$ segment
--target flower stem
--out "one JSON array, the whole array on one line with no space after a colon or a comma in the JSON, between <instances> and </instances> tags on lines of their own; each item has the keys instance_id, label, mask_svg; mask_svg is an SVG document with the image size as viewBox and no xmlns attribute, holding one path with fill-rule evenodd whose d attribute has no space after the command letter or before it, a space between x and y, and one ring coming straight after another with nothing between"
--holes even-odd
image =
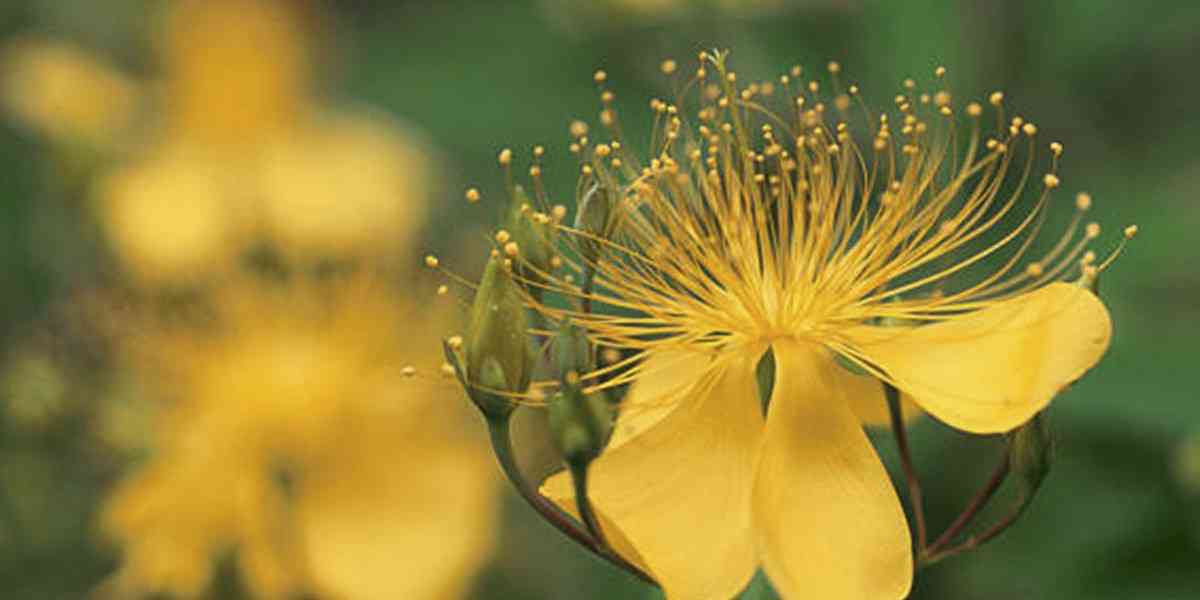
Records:
<instances>
[{"instance_id":1,"label":"flower stem","mask_svg":"<svg viewBox=\"0 0 1200 600\"><path fill-rule=\"evenodd\" d=\"M574 484L576 503L581 519L590 535L600 546L609 547L599 523L592 508L588 492L587 482L588 466L582 463L574 462L570 465L571 476Z\"/></svg>"},{"instance_id":2,"label":"flower stem","mask_svg":"<svg viewBox=\"0 0 1200 600\"><path fill-rule=\"evenodd\" d=\"M892 431L896 441L900 456L902 468L905 474L909 497L918 539L918 553L923 555L927 545L927 532L921 487L913 463L907 437L900 400L900 393L898 389L888 383L883 383L890 417Z\"/></svg>"},{"instance_id":3,"label":"flower stem","mask_svg":"<svg viewBox=\"0 0 1200 600\"><path fill-rule=\"evenodd\" d=\"M1004 457L998 465L987 482L955 520L933 544L924 550L923 557L935 556L943 549L949 545L992 499L1010 471L1010 463L1007 452Z\"/></svg>"},{"instance_id":4,"label":"flower stem","mask_svg":"<svg viewBox=\"0 0 1200 600\"><path fill-rule=\"evenodd\" d=\"M606 561L628 572L647 583L657 586L657 582L643 571L597 541L577 526L570 517L531 486L521 472L515 458L515 453L512 446L510 418L486 419L493 451L504 473L522 497L540 516L570 539ZM591 508L586 500L578 503L581 507L587 503L589 513Z\"/></svg>"}]
</instances>

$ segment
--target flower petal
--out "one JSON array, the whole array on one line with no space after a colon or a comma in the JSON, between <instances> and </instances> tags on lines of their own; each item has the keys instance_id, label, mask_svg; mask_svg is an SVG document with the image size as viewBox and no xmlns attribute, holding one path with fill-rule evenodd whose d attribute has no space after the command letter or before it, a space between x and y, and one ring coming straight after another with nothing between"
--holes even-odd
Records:
<instances>
[{"instance_id":1,"label":"flower petal","mask_svg":"<svg viewBox=\"0 0 1200 600\"><path fill-rule=\"evenodd\" d=\"M889 477L849 405L846 385L853 375L840 368L823 348L783 340L773 345L777 367L776 382L768 413L766 431L755 477L753 495L754 525L764 570L783 598L873 599L882 600L903 598L910 590L913 568L910 537L904 513Z\"/></svg>"},{"instance_id":2,"label":"flower petal","mask_svg":"<svg viewBox=\"0 0 1200 600\"><path fill-rule=\"evenodd\" d=\"M1091 292L1072 284L1056 283L970 314L932 325L909 328L858 327L846 333L854 348L886 372L899 388L908 393L929 413L952 426L972 433L994 433L1013 429L1044 408L1055 394L1094 366L1106 351L1111 337L1111 322L1106 308Z\"/></svg>"},{"instance_id":3,"label":"flower petal","mask_svg":"<svg viewBox=\"0 0 1200 600\"><path fill-rule=\"evenodd\" d=\"M886 398L881 381L868 375L859 375L847 372L841 387L845 390L845 397L851 409L863 424L870 427L890 427L891 420ZM902 415L905 423L910 424L922 414L920 408L907 393L902 393L900 398Z\"/></svg>"},{"instance_id":4,"label":"flower petal","mask_svg":"<svg viewBox=\"0 0 1200 600\"><path fill-rule=\"evenodd\" d=\"M590 494L598 513L617 527L640 556L626 556L645 565L672 600L727 600L746 586L756 568L749 504L754 457L763 427L754 370L757 356L738 356L711 364L706 370L691 373L694 384L675 393L678 406L656 424L606 452L592 465ZM562 473L548 479L542 491L566 510L574 509L569 479Z\"/></svg>"}]
</instances>

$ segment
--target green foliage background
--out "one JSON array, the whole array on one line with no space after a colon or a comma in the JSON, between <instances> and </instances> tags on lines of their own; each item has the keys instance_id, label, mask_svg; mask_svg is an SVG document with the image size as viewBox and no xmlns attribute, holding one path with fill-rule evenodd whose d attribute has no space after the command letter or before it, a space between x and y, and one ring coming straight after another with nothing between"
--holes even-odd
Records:
<instances>
[{"instance_id":1,"label":"green foliage background","mask_svg":"<svg viewBox=\"0 0 1200 600\"><path fill-rule=\"evenodd\" d=\"M547 145L547 181L564 202L573 189L573 161L566 151L566 124L576 116L594 120L598 105L590 76L598 66L608 70L628 127L638 124L648 97L667 92L657 74L659 60L672 55L686 64L699 48L731 48L738 71L766 78L796 62L815 69L833 57L883 101L906 75L925 76L944 63L959 97L1003 89L1015 106L1068 148L1061 172L1067 190L1086 189L1096 197L1095 215L1110 231L1135 221L1143 232L1102 283L1116 326L1113 347L1099 368L1056 401L1051 414L1060 449L1054 470L1026 518L992 545L919 573L914 599L1185 599L1200 592L1200 473L1187 473L1183 456L1200 438L1196 343L1200 340L1200 230L1199 81L1194 75L1200 52L1200 3L1163 1L1142 3L1016 0L1007 2L911 0L906 2L810 0L757 16L700 6L680 16L644 20L595 11L565 24L548 17L543 3L511 2L342 0L315 4L330 26L325 63L340 99L370 103L421 127L439 150L444 192L425 237L428 249L452 255L470 227L493 218L487 209L466 207L459 190L474 184L495 198L501 189L494 155L501 146ZM80 598L113 567L116 556L93 539L94 510L120 467L81 441L82 416L34 433L0 422L0 589L10 598ZM0 126L0 345L6 353L48 319L54 302L88 281L99 266L88 249L94 237L79 207L54 205L56 178L41 142L7 123ZM472 598L653 598L635 582L584 555L535 518L510 495L500 552L475 585ZM144 1L8 0L0 6L0 41L19 34L45 34L70 39L117 57L128 69L146 70ZM999 447L925 421L913 432L935 531L946 524L989 472ZM74 353L68 326L51 341L58 352ZM215 597L239 597L232 575Z\"/></svg>"}]
</instances>

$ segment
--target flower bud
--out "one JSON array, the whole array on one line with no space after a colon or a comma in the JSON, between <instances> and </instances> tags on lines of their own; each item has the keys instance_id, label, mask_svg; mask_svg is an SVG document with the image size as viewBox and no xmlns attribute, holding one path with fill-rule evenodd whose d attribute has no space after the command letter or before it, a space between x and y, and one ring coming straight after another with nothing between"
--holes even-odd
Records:
<instances>
[{"instance_id":1,"label":"flower bud","mask_svg":"<svg viewBox=\"0 0 1200 600\"><path fill-rule=\"evenodd\" d=\"M599 184L594 184L579 201L576 215L575 228L588 234L580 237L580 247L585 259L593 261L600 255L601 245L592 237L606 239L612 235L615 225L613 205L615 201L613 195L609 189Z\"/></svg>"},{"instance_id":2,"label":"flower bud","mask_svg":"<svg viewBox=\"0 0 1200 600\"><path fill-rule=\"evenodd\" d=\"M569 465L585 465L598 457L608 443L612 430L613 415L605 393L598 391L586 395L579 385L566 385L552 397L548 407L549 425L556 445Z\"/></svg>"},{"instance_id":3,"label":"flower bud","mask_svg":"<svg viewBox=\"0 0 1200 600\"><path fill-rule=\"evenodd\" d=\"M1053 459L1053 441L1046 415L1039 413L1030 420L1010 434L1008 451L1011 471L1019 477L1024 501L1027 502L1039 488L1050 470Z\"/></svg>"},{"instance_id":4,"label":"flower bud","mask_svg":"<svg viewBox=\"0 0 1200 600\"><path fill-rule=\"evenodd\" d=\"M549 272L553 268L551 263L555 253L555 230L549 216L541 213L535 213L528 195L521 186L515 186L507 220L507 230L519 251L519 258L513 261L514 270L523 278L541 282L542 277L538 272ZM530 293L537 293L541 288L533 288Z\"/></svg>"},{"instance_id":5,"label":"flower bud","mask_svg":"<svg viewBox=\"0 0 1200 600\"><path fill-rule=\"evenodd\" d=\"M535 361L527 339L527 317L521 292L512 274L499 257L493 257L488 263L471 308L468 330L462 356L447 343L445 347L448 361L456 370L471 398L488 417L506 416L514 407L511 400L499 392L521 394L528 389Z\"/></svg>"},{"instance_id":6,"label":"flower bud","mask_svg":"<svg viewBox=\"0 0 1200 600\"><path fill-rule=\"evenodd\" d=\"M562 387L551 399L549 406L549 424L556 444L568 463L577 466L584 466L600 454L606 445L611 433L613 416L606 394L602 392L584 393L581 381L581 374L592 370L594 363L591 353L591 347L583 329L569 322L564 322L553 343L553 355L555 366L560 376Z\"/></svg>"}]
</instances>

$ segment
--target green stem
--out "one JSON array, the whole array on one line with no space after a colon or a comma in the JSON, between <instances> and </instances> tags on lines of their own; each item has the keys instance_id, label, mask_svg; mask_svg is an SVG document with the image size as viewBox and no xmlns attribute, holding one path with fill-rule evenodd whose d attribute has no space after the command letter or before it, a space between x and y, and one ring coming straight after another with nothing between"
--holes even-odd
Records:
<instances>
[{"instance_id":1,"label":"green stem","mask_svg":"<svg viewBox=\"0 0 1200 600\"><path fill-rule=\"evenodd\" d=\"M991 500L1007 476L1010 470L1010 463L1007 453L993 472L988 481L964 509L956 519L934 543L923 552L927 556L936 556L954 540L974 519Z\"/></svg>"},{"instance_id":2,"label":"green stem","mask_svg":"<svg viewBox=\"0 0 1200 600\"><path fill-rule=\"evenodd\" d=\"M576 504L583 522L591 536L600 545L607 548L608 544L592 508L589 496L587 483L588 469L587 463L572 462L570 466L571 475L574 485Z\"/></svg>"},{"instance_id":3,"label":"green stem","mask_svg":"<svg viewBox=\"0 0 1200 600\"><path fill-rule=\"evenodd\" d=\"M927 543L927 530L924 511L922 492L912 459L907 437L900 400L900 393L898 389L884 382L884 388L889 411L892 431L896 441L900 456L902 468L905 474L909 497L918 539L918 555L924 554Z\"/></svg>"},{"instance_id":4,"label":"green stem","mask_svg":"<svg viewBox=\"0 0 1200 600\"><path fill-rule=\"evenodd\" d=\"M587 549L595 555L620 568L649 584L657 586L657 582L642 570L600 544L576 525L570 517L531 486L522 474L516 461L511 439L510 418L488 419L487 423L493 451L504 473L525 501L544 519L570 539Z\"/></svg>"}]
</instances>

